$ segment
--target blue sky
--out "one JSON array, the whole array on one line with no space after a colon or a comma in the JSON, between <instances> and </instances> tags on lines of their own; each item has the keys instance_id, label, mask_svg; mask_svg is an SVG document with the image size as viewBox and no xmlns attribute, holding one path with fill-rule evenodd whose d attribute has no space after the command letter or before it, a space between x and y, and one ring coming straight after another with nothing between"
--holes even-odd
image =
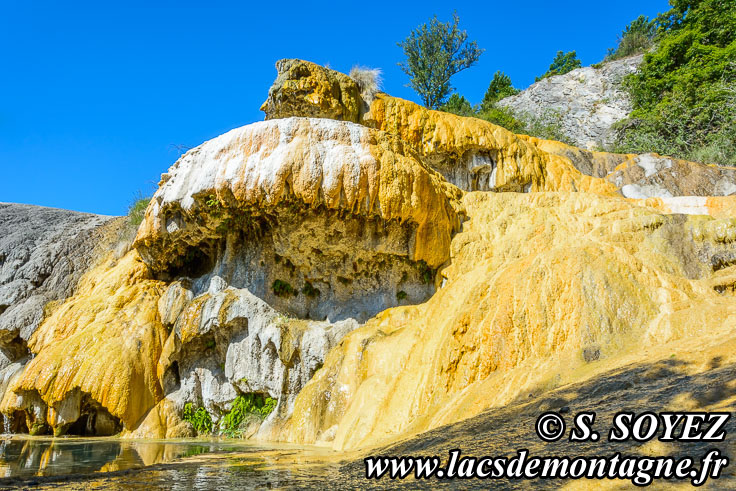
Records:
<instances>
[{"instance_id":1,"label":"blue sky","mask_svg":"<svg viewBox=\"0 0 736 491\"><path fill-rule=\"evenodd\" d=\"M176 145L195 146L230 129L263 119L259 109L276 74L274 64L279 58L303 58L346 72L355 64L383 68L385 92L418 101L397 65L403 54L395 44L406 37L411 30L436 14L442 20L450 20L453 8L446 2L344 2L332 9L329 3L301 2L93 2L40 2L1 0L0 10L0 201L28 203L105 214L124 214L138 192L152 194L160 176L177 159ZM557 50L576 50L585 66L600 61L625 25L640 14L652 16L668 9L667 0L623 0L599 5L588 0L553 2L542 0L516 2L490 0L456 4L462 27L486 50L478 64L453 78L454 87L474 103L479 102L495 70L505 70L519 89L527 86L547 68Z\"/></svg>"}]
</instances>

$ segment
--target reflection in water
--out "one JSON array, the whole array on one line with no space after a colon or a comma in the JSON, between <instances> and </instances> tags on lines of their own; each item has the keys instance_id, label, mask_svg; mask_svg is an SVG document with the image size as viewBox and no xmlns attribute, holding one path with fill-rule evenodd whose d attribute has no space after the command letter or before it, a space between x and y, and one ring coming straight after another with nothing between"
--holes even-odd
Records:
<instances>
[{"instance_id":1,"label":"reflection in water","mask_svg":"<svg viewBox=\"0 0 736 491\"><path fill-rule=\"evenodd\" d=\"M65 438L14 436L0 440L0 487L48 483L52 488L62 481L66 487L75 482L83 487L161 489L200 487L211 488L242 486L259 488L278 487L302 487L327 480L346 483L340 475L337 453L326 449L285 445L263 445L252 442L231 440L130 440L114 438Z\"/></svg>"},{"instance_id":2,"label":"reflection in water","mask_svg":"<svg viewBox=\"0 0 736 491\"><path fill-rule=\"evenodd\" d=\"M36 476L57 476L75 474L86 474L98 471L108 472L138 468L154 464L168 462L181 457L214 451L222 451L221 445L204 442L168 442L109 439L67 438L40 438L14 436L0 441L0 477L11 477L24 478Z\"/></svg>"}]
</instances>

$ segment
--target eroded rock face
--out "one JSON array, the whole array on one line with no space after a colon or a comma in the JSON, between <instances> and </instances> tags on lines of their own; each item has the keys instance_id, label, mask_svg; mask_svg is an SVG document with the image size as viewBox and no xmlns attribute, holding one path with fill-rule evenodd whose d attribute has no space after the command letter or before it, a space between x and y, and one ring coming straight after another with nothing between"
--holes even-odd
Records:
<instances>
[{"instance_id":1,"label":"eroded rock face","mask_svg":"<svg viewBox=\"0 0 736 491\"><path fill-rule=\"evenodd\" d=\"M291 118L254 124L228 133L187 153L165 176L134 242L147 264L162 274L202 277L194 283L195 295L203 292L209 277L200 276L211 271L236 288L246 288L278 309L299 317L336 320L351 317L364 320L402 298L420 302L433 293L432 271L448 260L450 236L459 228L461 214L455 208L459 192L417 161L411 152L401 153L402 147L387 136L355 124L321 119Z\"/></svg>"},{"instance_id":2,"label":"eroded rock face","mask_svg":"<svg viewBox=\"0 0 736 491\"><path fill-rule=\"evenodd\" d=\"M727 196L736 194L736 168L730 168L711 165L698 164L652 154L643 154L628 160L617 167L613 172L606 176L607 181L614 183L625 197L634 198L641 198L685 196Z\"/></svg>"},{"instance_id":3,"label":"eroded rock face","mask_svg":"<svg viewBox=\"0 0 736 491\"><path fill-rule=\"evenodd\" d=\"M566 158L540 151L526 140L500 127L478 119L461 117L438 111L428 110L412 102L379 93L370 102L362 101L365 110L359 113L357 119L340 114L334 115L324 112L323 108L334 106L334 93L318 89L324 79L337 79L345 76L329 69L305 62L308 70L290 70L295 60L287 60L286 64L277 64L278 75L277 81L269 92L269 101L278 101L278 104L266 102L263 107L267 120L292 116L318 116L358 122L367 127L380 130L396 138L407 147L415 151L424 164L440 172L447 181L466 191L482 190L526 192L530 191L577 190L614 194L615 190L609 183L581 174ZM302 90L291 90L292 86L299 86ZM279 82L288 78L289 84Z\"/></svg>"},{"instance_id":4,"label":"eroded rock face","mask_svg":"<svg viewBox=\"0 0 736 491\"><path fill-rule=\"evenodd\" d=\"M81 276L99 256L101 247L95 246L105 232L99 229L112 218L103 216L18 204L0 203L0 369L28 354L27 343L44 317L44 310L50 302L61 300L69 296Z\"/></svg>"},{"instance_id":5,"label":"eroded rock face","mask_svg":"<svg viewBox=\"0 0 736 491\"><path fill-rule=\"evenodd\" d=\"M82 415L104 434L113 429L134 428L163 395L156 376L156 364L161 352L166 333L158 318L157 304L164 284L153 279L148 269L133 250L118 261L111 254L94 268L85 273L76 287L75 294L58 306L42 323L27 343L34 356L10 382L0 405L0 411L7 415L24 410L29 420L28 427L42 433L53 429L56 434L64 434Z\"/></svg>"},{"instance_id":6,"label":"eroded rock face","mask_svg":"<svg viewBox=\"0 0 736 491\"><path fill-rule=\"evenodd\" d=\"M622 86L623 77L635 72L642 61L643 54L605 63L598 68L585 67L574 70L566 74L549 77L538 82L516 95L500 100L499 105L510 109L517 114L543 119L556 112L555 120L559 120L563 134L577 146L588 149L605 148L612 144L615 136L611 129L612 125L626 118L631 111L631 105L628 95Z\"/></svg>"},{"instance_id":7,"label":"eroded rock face","mask_svg":"<svg viewBox=\"0 0 736 491\"><path fill-rule=\"evenodd\" d=\"M705 164L681 160L652 153L639 155L633 154L616 154L583 150L558 142L525 137L541 149L570 159L574 166L583 173L597 177L603 178L615 186L620 194L626 197L639 199L699 196L729 196L736 195L736 168Z\"/></svg>"},{"instance_id":8,"label":"eroded rock face","mask_svg":"<svg viewBox=\"0 0 736 491\"><path fill-rule=\"evenodd\" d=\"M298 114L305 117L334 119L354 122L358 122L365 105L361 97L358 85L349 76L333 70L328 70L311 62L295 59L284 59L277 62L276 66L278 73L277 78L269 91L268 97L260 109L267 113L267 119L285 118Z\"/></svg>"},{"instance_id":9,"label":"eroded rock face","mask_svg":"<svg viewBox=\"0 0 736 491\"><path fill-rule=\"evenodd\" d=\"M208 292L195 298L180 314L167 341L158 366L158 372L169 400L180 409L188 402L194 401L208 410L216 423L230 408L232 401L240 394L260 393L278 399L278 406L265 425L259 429L261 434L267 434L280 417L288 416L291 412L294 398L316 370L320 368L327 353L344 335L358 327L357 321L351 319L335 323L292 319L280 314L265 302L246 290L229 287L220 277L213 277ZM180 289L176 282L169 289Z\"/></svg>"},{"instance_id":10,"label":"eroded rock face","mask_svg":"<svg viewBox=\"0 0 736 491\"><path fill-rule=\"evenodd\" d=\"M629 155L598 152L512 133L485 121L426 109L411 102L379 93L360 116L357 122L393 135L415 150L425 164L441 173L447 180L465 191L528 192L551 191L581 191L638 198L681 196L722 196L734 194L736 187L736 170L674 159L653 154ZM578 139L606 142L610 139L610 125L628 115L628 102L620 87L622 77L634 71L641 60L640 56L608 63L599 69L588 67L541 81L519 95L504 100L507 105L517 104L527 112L537 116L553 107L563 108L561 117L566 130L581 147L586 147ZM322 91L298 91L282 90L277 82L269 94L291 109L277 117L310 115L331 102ZM289 72L290 78L299 77L301 87L310 87L323 78L337 78L337 72L311 64L309 71ZM263 106L267 119L275 117L271 106Z\"/></svg>"}]
</instances>

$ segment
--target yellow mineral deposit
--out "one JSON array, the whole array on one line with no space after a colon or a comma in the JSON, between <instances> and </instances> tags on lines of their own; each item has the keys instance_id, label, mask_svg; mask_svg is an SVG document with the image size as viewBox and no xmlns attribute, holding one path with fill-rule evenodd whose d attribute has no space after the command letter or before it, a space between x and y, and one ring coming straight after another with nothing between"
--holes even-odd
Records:
<instances>
[{"instance_id":1,"label":"yellow mineral deposit","mask_svg":"<svg viewBox=\"0 0 736 491\"><path fill-rule=\"evenodd\" d=\"M257 123L230 132L204 144L201 149L185 155L170 171L148 210L136 238L135 246L146 253L148 262L156 266L171 260L172 248L183 243L188 246L216 234L215 230L225 217L223 213L185 198L183 210L179 202L181 182L192 183L197 187L185 189L189 196L211 197L221 203L224 211L246 209L257 215L295 199L302 209L322 204L329 209L339 209L356 214L415 224L417 228L412 260L423 260L435 268L446 260L450 237L459 228L460 220L456 206L461 192L404 150L402 143L394 138L358 125L322 119L291 118ZM185 214L184 222L204 221L209 224L199 230L201 238L192 237L188 229L183 241L177 241L175 233L169 232L165 219L169 210Z\"/></svg>"},{"instance_id":2,"label":"yellow mineral deposit","mask_svg":"<svg viewBox=\"0 0 736 491\"><path fill-rule=\"evenodd\" d=\"M21 376L15 379L7 392L1 408L5 414L27 407L12 407L14 392L28 398L38 395L49 408L48 415L41 415L53 429L79 417L80 408L86 401L79 399L83 393L121 420L126 428L135 428L139 422L162 396L160 385L156 377L156 365L167 333L158 320L157 303L163 284L151 278L150 272L134 250L116 261L111 254L100 265L86 273L79 284L76 294L67 300L46 319L31 339L29 346L35 356L27 365ZM66 399L72 399L74 407L66 407Z\"/></svg>"},{"instance_id":3,"label":"yellow mineral deposit","mask_svg":"<svg viewBox=\"0 0 736 491\"><path fill-rule=\"evenodd\" d=\"M452 264L441 272L448 282L426 304L388 310L347 336L298 397L286 439L303 443L328 441L338 449L384 444L406 432L419 432L474 416L486 408L502 405L531 390L547 390L591 376L585 365L600 360L596 369L617 367L627 355L678 340L733 328L736 318L735 297L718 293L711 283L712 265L693 260L692 249L725 248L735 240L736 220L693 217L685 220L615 198L582 193L491 194L470 192L463 201L470 218L452 242Z\"/></svg>"},{"instance_id":4,"label":"yellow mineral deposit","mask_svg":"<svg viewBox=\"0 0 736 491\"><path fill-rule=\"evenodd\" d=\"M527 139L516 135L501 127L476 118L462 117L447 113L429 110L409 101L379 94L371 106L370 112L364 116L363 124L394 134L417 149L421 155L431 161L436 157L451 161L459 160L463 155L476 149L482 149L490 154L496 163L495 188L499 191L582 191L614 196L616 190L610 183L583 174L575 168L568 159L555 154L542 151Z\"/></svg>"}]
</instances>

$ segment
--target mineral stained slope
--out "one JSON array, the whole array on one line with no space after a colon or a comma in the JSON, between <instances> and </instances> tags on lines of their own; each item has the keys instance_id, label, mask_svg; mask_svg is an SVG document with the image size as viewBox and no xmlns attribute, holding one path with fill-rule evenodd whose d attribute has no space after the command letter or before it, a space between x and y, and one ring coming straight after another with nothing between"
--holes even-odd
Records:
<instances>
[{"instance_id":1,"label":"mineral stained slope","mask_svg":"<svg viewBox=\"0 0 736 491\"><path fill-rule=\"evenodd\" d=\"M736 304L733 292L736 268L713 264L720 257L734 257L736 220L661 214L655 210L632 205L624 200L582 193L470 194L463 200L470 218L452 242L452 265L441 272L447 283L425 304L387 310L345 338L298 397L286 439L300 443L329 442L337 449L379 445L407 431L419 432L472 416L487 408L504 405L526 391L547 390L585 378L590 366L616 368L625 354L728 327L729 336L736 322Z\"/></svg>"},{"instance_id":2,"label":"mineral stained slope","mask_svg":"<svg viewBox=\"0 0 736 491\"><path fill-rule=\"evenodd\" d=\"M734 326L733 266L735 233L733 197L713 198L709 195L732 194L733 171L664 157L605 154L513 134L486 122L426 110L406 101L379 94L365 108L359 122L397 136L414 147L429 165L464 190L525 191L530 194L469 193L462 202L469 219L452 241L450 265L441 271L444 286L426 304L387 310L344 339L329 355L323 367L297 397L291 422L282 437L299 443L323 442L340 449L377 445L407 432L419 432L469 417L489 407L505 404L525 390L548 389L586 377L590 372L588 364L614 368L629 350L640 349ZM310 113L326 117L318 93L285 94L277 89L285 78L281 73L268 98L301 100L288 106L298 108L310 103ZM293 59L288 66L300 66L297 77L324 76L323 68ZM647 188L632 200L614 197ZM545 190L589 192L542 194ZM721 217L665 215L670 212ZM263 105L269 119L269 102Z\"/></svg>"}]
</instances>

